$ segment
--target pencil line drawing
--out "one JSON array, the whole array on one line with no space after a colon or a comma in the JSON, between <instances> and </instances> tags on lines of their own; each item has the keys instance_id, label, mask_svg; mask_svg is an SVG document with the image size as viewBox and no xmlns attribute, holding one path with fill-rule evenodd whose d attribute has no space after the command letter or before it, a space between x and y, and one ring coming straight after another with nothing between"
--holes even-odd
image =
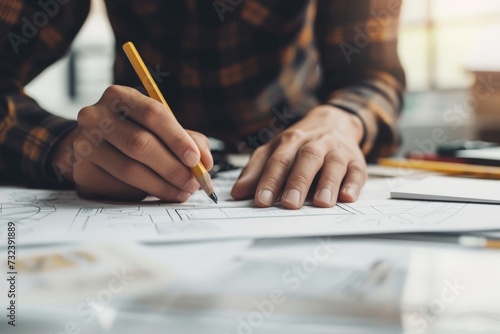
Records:
<instances>
[{"instance_id":1,"label":"pencil line drawing","mask_svg":"<svg viewBox=\"0 0 500 334\"><path fill-rule=\"evenodd\" d=\"M353 203L339 203L331 208L317 208L308 203L299 210L287 210L278 205L268 208L255 208L252 199L238 202L231 199L230 192L234 179L225 178L214 181L220 201L216 206L200 190L185 204L162 203L156 199L148 199L138 204L97 202L80 199L74 191L29 190L16 188L0 188L0 225L12 220L18 222L21 238L43 242L49 236L56 240L77 239L92 236L124 237L136 240L191 240L190 238L231 237L278 237L284 235L329 235L383 233L413 231L443 231L466 227L470 229L471 216L475 217L478 204L399 200L389 199L390 190L387 181L368 182L359 200ZM495 206L482 207L487 217L500 216L500 207ZM496 227L497 222L494 218L479 222L490 229Z\"/></svg>"}]
</instances>

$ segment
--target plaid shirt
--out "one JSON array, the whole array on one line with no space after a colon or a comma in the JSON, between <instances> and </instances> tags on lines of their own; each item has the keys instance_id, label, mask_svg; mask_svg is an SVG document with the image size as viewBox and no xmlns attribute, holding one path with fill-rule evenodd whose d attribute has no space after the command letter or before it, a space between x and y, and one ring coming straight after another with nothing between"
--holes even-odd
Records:
<instances>
[{"instance_id":1,"label":"plaid shirt","mask_svg":"<svg viewBox=\"0 0 500 334\"><path fill-rule=\"evenodd\" d=\"M401 1L387 0L192 0L176 1L154 0L106 0L109 18L116 37L115 83L135 87L141 84L121 49L123 42L133 41L149 67L170 74L159 81L159 86L183 127L225 139L240 147L252 147L251 141L261 143L276 134L276 124L289 125L318 105L328 103L360 116L364 124L365 132L362 149L368 157L391 154L396 149L399 141L396 124L401 109L404 75L397 54L397 30ZM23 87L43 70L65 54L88 14L91 0L0 0L0 173L9 179L27 180L43 185L57 184L47 162L52 149L59 139L76 126L77 122L57 117L44 110L23 92Z\"/></svg>"}]
</instances>

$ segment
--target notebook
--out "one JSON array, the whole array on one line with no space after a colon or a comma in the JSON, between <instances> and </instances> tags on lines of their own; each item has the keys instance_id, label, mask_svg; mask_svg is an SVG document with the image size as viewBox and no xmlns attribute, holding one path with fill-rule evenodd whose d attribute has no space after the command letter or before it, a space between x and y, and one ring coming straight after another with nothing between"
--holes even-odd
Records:
<instances>
[{"instance_id":1,"label":"notebook","mask_svg":"<svg viewBox=\"0 0 500 334\"><path fill-rule=\"evenodd\" d=\"M437 176L432 176L406 185L394 191L391 191L391 198L396 199L428 200L433 201L465 202L472 203L477 203L500 204L500 180L492 180L468 178Z\"/></svg>"}]
</instances>

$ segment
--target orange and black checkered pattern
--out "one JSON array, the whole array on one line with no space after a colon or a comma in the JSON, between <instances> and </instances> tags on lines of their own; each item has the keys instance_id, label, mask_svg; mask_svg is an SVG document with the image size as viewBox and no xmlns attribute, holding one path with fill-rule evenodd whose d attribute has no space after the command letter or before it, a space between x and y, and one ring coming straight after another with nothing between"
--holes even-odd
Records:
<instances>
[{"instance_id":1,"label":"orange and black checkered pattern","mask_svg":"<svg viewBox=\"0 0 500 334\"><path fill-rule=\"evenodd\" d=\"M116 37L115 83L135 87L141 84L121 49L123 42L133 41L147 64L152 68L170 74L160 79L159 86L183 127L236 142L270 124L277 112L285 110L300 117L317 105L328 103L360 116L366 128L363 150L369 157L394 152L399 140L396 124L401 108L405 78L397 53L397 33L401 0L245 0L239 1L213 0L106 0L108 15ZM20 178L44 185L56 182L46 165L51 149L59 139L76 126L75 122L52 115L23 93L23 87L48 66L63 56L88 15L91 0L0 0L0 173L11 178ZM25 27L35 19L36 33ZM46 23L40 13L46 13Z\"/></svg>"}]
</instances>

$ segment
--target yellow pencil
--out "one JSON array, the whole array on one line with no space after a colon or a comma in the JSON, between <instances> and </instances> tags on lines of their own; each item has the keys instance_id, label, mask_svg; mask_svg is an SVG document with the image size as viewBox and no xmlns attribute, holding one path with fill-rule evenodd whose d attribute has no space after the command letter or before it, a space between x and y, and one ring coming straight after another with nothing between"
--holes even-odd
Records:
<instances>
[{"instance_id":1,"label":"yellow pencil","mask_svg":"<svg viewBox=\"0 0 500 334\"><path fill-rule=\"evenodd\" d=\"M123 49L150 97L160 102L175 116L165 99L161 93L149 71L143 61L137 50L132 42L128 42L123 45ZM191 168L192 171L196 179L199 183L201 187L210 198L216 203L219 201L215 193L213 185L209 174L201 161L196 166Z\"/></svg>"},{"instance_id":2,"label":"yellow pencil","mask_svg":"<svg viewBox=\"0 0 500 334\"><path fill-rule=\"evenodd\" d=\"M484 247L488 249L500 249L500 240L497 240L485 239L485 245Z\"/></svg>"},{"instance_id":3,"label":"yellow pencil","mask_svg":"<svg viewBox=\"0 0 500 334\"><path fill-rule=\"evenodd\" d=\"M459 237L459 244L463 245L463 246L479 248L492 249L500 249L500 240L496 239L491 239L483 237L469 236L465 235Z\"/></svg>"},{"instance_id":4,"label":"yellow pencil","mask_svg":"<svg viewBox=\"0 0 500 334\"><path fill-rule=\"evenodd\" d=\"M447 174L469 176L473 176L490 179L500 179L500 167L486 166L472 165L460 163L448 162L429 161L413 159L399 159L383 158L378 160L378 165L384 166L411 169L418 169L439 172Z\"/></svg>"}]
</instances>

